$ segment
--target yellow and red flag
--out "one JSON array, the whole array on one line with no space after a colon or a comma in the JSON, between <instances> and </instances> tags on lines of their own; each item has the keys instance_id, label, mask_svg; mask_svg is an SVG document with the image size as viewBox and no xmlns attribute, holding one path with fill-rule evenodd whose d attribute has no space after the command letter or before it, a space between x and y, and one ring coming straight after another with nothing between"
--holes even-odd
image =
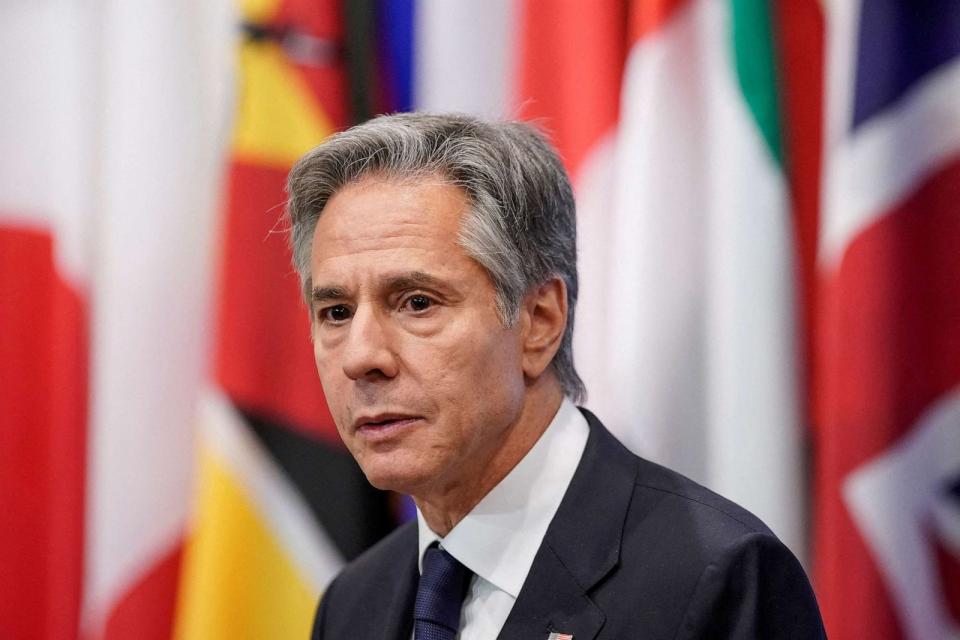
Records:
<instances>
[{"instance_id":1,"label":"yellow and red flag","mask_svg":"<svg viewBox=\"0 0 960 640\"><path fill-rule=\"evenodd\" d=\"M338 1L251 0L241 3L243 24L237 83L238 106L228 170L217 303L212 378L200 412L199 483L183 569L176 632L177 638L306 638L319 594L347 558L352 558L391 527L386 495L371 489L343 447L325 405L310 348L308 314L298 295L299 281L291 268L283 219L285 176L294 161L347 122L348 89L344 51L350 45Z\"/></svg>"}]
</instances>

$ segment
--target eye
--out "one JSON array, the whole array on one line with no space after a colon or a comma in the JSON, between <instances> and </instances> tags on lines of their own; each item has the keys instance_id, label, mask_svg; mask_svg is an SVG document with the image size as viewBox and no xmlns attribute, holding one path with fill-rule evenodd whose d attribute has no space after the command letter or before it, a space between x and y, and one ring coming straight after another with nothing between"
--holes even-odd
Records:
<instances>
[{"instance_id":1,"label":"eye","mask_svg":"<svg viewBox=\"0 0 960 640\"><path fill-rule=\"evenodd\" d=\"M351 311L347 306L340 304L327 307L320 310L319 313L320 320L334 324L341 324L351 317Z\"/></svg>"},{"instance_id":2,"label":"eye","mask_svg":"<svg viewBox=\"0 0 960 640\"><path fill-rule=\"evenodd\" d=\"M417 313L425 311L435 304L431 298L423 294L416 294L406 298L401 306L401 309L406 308Z\"/></svg>"}]
</instances>

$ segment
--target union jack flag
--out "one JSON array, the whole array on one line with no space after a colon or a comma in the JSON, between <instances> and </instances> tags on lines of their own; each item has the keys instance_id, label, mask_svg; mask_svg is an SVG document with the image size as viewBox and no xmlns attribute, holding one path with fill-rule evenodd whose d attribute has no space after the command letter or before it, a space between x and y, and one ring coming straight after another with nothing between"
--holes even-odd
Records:
<instances>
[{"instance_id":1,"label":"union jack flag","mask_svg":"<svg viewBox=\"0 0 960 640\"><path fill-rule=\"evenodd\" d=\"M960 638L960 3L950 0L835 0L827 3L826 129L818 269L823 293L817 308L814 386L817 447L816 580L827 628L834 639Z\"/></svg>"}]
</instances>

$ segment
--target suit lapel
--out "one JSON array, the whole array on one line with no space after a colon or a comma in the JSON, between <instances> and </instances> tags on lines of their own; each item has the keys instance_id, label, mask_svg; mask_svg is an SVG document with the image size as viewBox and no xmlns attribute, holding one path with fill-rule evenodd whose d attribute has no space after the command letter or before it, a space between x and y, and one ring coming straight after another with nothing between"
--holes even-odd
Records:
<instances>
[{"instance_id":1,"label":"suit lapel","mask_svg":"<svg viewBox=\"0 0 960 640\"><path fill-rule=\"evenodd\" d=\"M603 626L605 615L589 598L589 591L618 564L624 523L633 492L637 473L636 459L616 440L590 412L582 410L588 421L590 433L582 459L540 548L517 600L499 636L501 640L546 639L551 631L572 634L575 640L592 640Z\"/></svg>"},{"instance_id":2,"label":"suit lapel","mask_svg":"<svg viewBox=\"0 0 960 640\"><path fill-rule=\"evenodd\" d=\"M577 640L592 640L605 622L605 615L588 597L585 590L552 549L544 545L538 553L535 562L520 594L498 638L502 640L546 640L551 631L570 634Z\"/></svg>"}]
</instances>

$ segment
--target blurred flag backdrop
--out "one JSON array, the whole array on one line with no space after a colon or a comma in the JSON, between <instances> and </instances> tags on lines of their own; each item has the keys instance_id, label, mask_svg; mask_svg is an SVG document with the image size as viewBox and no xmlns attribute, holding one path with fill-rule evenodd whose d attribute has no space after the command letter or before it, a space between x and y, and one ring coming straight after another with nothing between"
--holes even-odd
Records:
<instances>
[{"instance_id":1,"label":"blurred flag backdrop","mask_svg":"<svg viewBox=\"0 0 960 640\"><path fill-rule=\"evenodd\" d=\"M194 515L185 558L175 637L184 638L307 638L318 594L347 558L352 558L391 529L386 495L371 489L341 444L328 414L313 361L306 309L297 293L300 284L291 269L282 222L285 176L294 161L348 121L348 88L343 47L355 52L368 47L364 34L341 22L338 3L275 0L242 3L237 102L225 187L221 258L218 276L212 381L201 397L198 444L199 468Z\"/></svg>"},{"instance_id":2,"label":"blurred flag backdrop","mask_svg":"<svg viewBox=\"0 0 960 640\"><path fill-rule=\"evenodd\" d=\"M814 394L817 469L815 562L823 608L835 637L960 638L960 112L960 4L946 1L910 3L885 0L859 3L827 2L827 70L823 204L817 265L821 280L818 312Z\"/></svg>"},{"instance_id":3,"label":"blurred flag backdrop","mask_svg":"<svg viewBox=\"0 0 960 640\"><path fill-rule=\"evenodd\" d=\"M954 1L860 0L254 0L103 2L12 0L0 10L0 433L0 638L306 638L317 598L337 570L409 514L409 502L370 488L336 436L312 363L307 316L287 255L283 213L285 174L295 159L338 129L387 111L423 109L535 120L550 134L567 164L578 197L581 285L574 347L592 407L634 451L686 473L757 512L808 565L831 638L960 638L960 99L960 11Z\"/></svg>"}]
</instances>

